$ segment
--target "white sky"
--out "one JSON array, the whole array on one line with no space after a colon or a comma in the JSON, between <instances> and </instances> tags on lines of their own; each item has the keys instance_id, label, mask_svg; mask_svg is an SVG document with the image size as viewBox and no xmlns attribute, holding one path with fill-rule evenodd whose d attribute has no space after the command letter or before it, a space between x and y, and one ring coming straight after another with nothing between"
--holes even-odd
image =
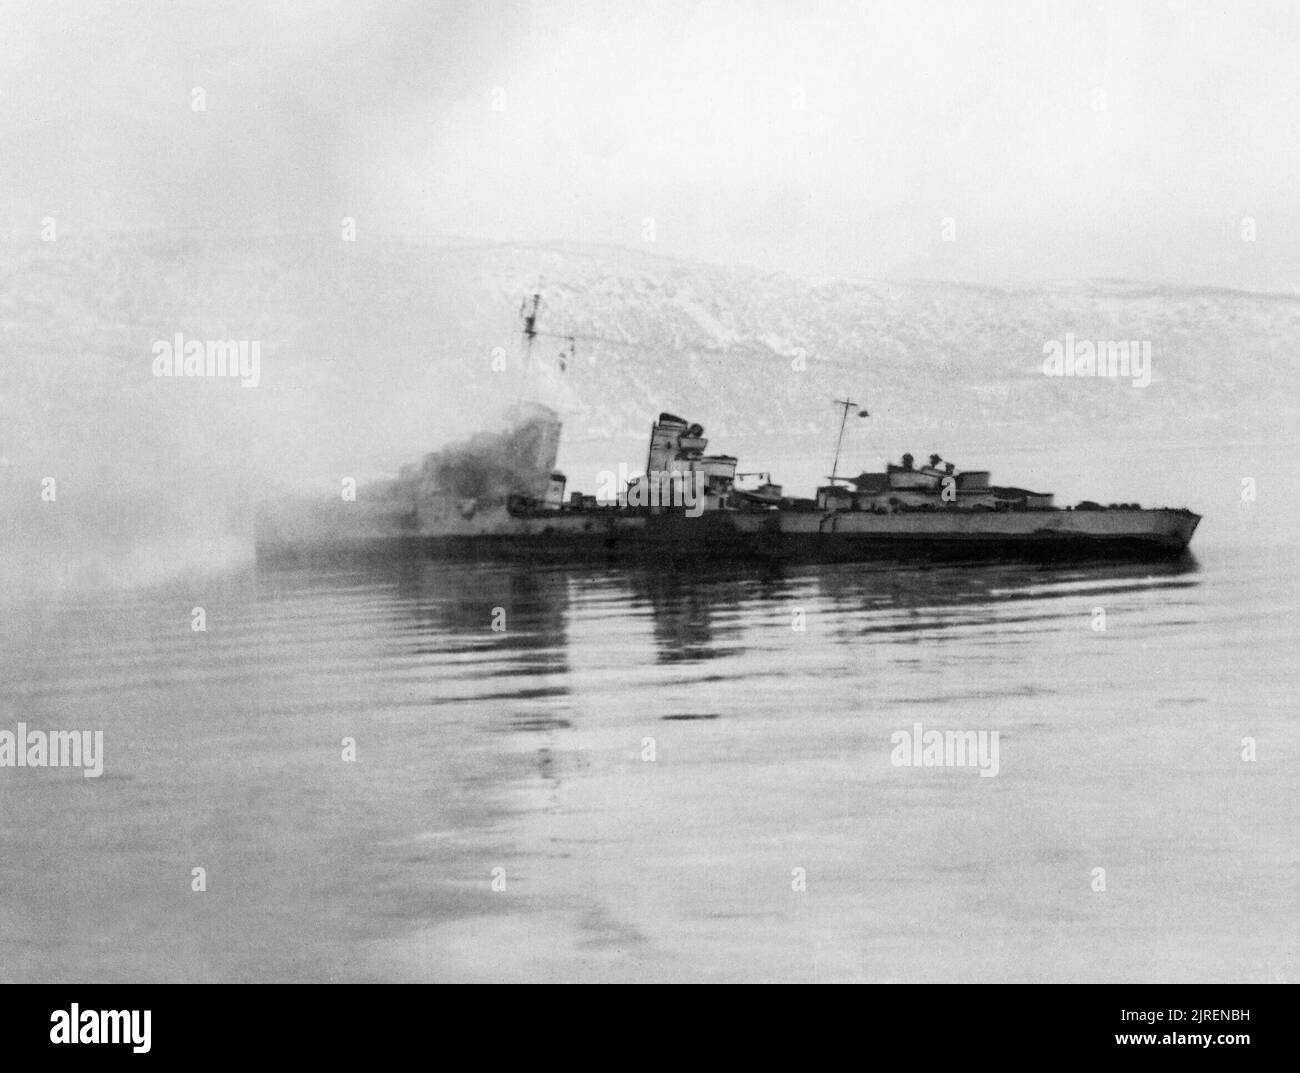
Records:
<instances>
[{"instance_id":1,"label":"white sky","mask_svg":"<svg viewBox=\"0 0 1300 1073\"><path fill-rule=\"evenodd\" d=\"M504 241L560 240L645 246L643 219L654 218L655 252L818 275L1049 280L1105 276L1293 291L1300 289L1300 3L1074 2L723 3L706 0L604 0L527 4L278 0L91 4L83 0L0 1L0 227L31 236L52 215L62 232L145 227L234 231L337 230L340 217L355 216L362 235L447 233ZM190 110L192 87L205 88L207 112ZM1242 242L1242 218L1256 220L1257 241ZM940 240L945 216L955 220L956 241Z\"/></svg>"}]
</instances>

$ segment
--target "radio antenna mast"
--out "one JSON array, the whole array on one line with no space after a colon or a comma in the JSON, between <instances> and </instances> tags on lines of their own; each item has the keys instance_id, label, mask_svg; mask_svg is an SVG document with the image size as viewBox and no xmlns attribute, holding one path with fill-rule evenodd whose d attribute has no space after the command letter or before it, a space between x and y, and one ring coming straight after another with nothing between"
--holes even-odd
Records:
<instances>
[{"instance_id":1,"label":"radio antenna mast","mask_svg":"<svg viewBox=\"0 0 1300 1073\"><path fill-rule=\"evenodd\" d=\"M832 485L837 479L837 472L843 437L849 411L858 404L848 399L834 400L836 405L843 407L843 412L830 479ZM864 417L869 416L868 412L864 407L857 416Z\"/></svg>"},{"instance_id":2,"label":"radio antenna mast","mask_svg":"<svg viewBox=\"0 0 1300 1073\"><path fill-rule=\"evenodd\" d=\"M523 321L524 351L524 372L526 378L531 372L534 339L540 338L563 339L568 345L566 350L561 352L559 365L561 372L566 371L568 362L573 360L575 353L575 336L540 331L537 326L541 300L540 292L536 292L529 297L525 298L520 310Z\"/></svg>"}]
</instances>

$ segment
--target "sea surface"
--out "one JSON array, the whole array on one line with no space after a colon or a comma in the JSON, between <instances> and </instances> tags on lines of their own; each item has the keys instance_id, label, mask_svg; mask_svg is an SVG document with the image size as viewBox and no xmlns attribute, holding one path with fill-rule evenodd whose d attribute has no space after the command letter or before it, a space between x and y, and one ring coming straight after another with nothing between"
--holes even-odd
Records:
<instances>
[{"instance_id":1,"label":"sea surface","mask_svg":"<svg viewBox=\"0 0 1300 1073\"><path fill-rule=\"evenodd\" d=\"M415 561L301 571L241 568L150 588L10 604L0 620L0 729L103 730L104 774L86 779L80 770L0 767L0 979L7 981L949 981L1296 981L1297 967L1300 589L1294 548L1207 546L1177 565L920 568L889 564L679 571ZM998 733L997 776L970 766L900 766L893 735L928 730Z\"/></svg>"}]
</instances>

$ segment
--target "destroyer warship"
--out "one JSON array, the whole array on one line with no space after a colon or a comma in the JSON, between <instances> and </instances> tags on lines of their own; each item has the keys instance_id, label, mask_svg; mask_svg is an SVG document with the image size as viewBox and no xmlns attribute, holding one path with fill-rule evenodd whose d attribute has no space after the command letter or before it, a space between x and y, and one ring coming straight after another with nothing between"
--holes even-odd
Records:
<instances>
[{"instance_id":1,"label":"destroyer warship","mask_svg":"<svg viewBox=\"0 0 1300 1073\"><path fill-rule=\"evenodd\" d=\"M646 559L670 563L747 559L812 562L884 559L901 561L1114 560L1171 558L1184 554L1201 517L1185 508L1145 509L1134 503L1055 505L1053 494L992 483L989 471L961 468L933 454L921 465L910 454L878 471L847 478L837 475L846 418L856 404L845 398L832 473L812 497L791 497L766 474L741 474L735 456L708 453L703 427L668 412L652 423L645 471L604 497L566 490L566 478L556 467L562 425L556 410L535 401L516 406L509 432L480 436L465 446L432 453L391 480L359 488L354 498L279 501L259 507L255 537L259 560L279 562L350 552L541 560ZM536 295L524 310L527 353L538 335Z\"/></svg>"}]
</instances>

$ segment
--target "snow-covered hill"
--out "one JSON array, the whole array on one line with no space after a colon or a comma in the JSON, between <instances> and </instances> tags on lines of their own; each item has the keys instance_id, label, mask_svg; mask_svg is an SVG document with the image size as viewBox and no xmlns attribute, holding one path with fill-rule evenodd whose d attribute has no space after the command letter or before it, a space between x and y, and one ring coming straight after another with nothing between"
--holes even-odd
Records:
<instances>
[{"instance_id":1,"label":"snow-covered hill","mask_svg":"<svg viewBox=\"0 0 1300 1073\"><path fill-rule=\"evenodd\" d=\"M647 426L662 409L705 424L713 449L739 455L742 469L773 469L792 491L809 490L828 469L839 417L831 399L848 396L871 409L846 435L846 468L874 467L905 450L994 469L996 478L1077 498L1192 506L1208 515L1201 534L1226 539L1290 536L1296 515L1294 347L1300 328L1300 297L1095 281L1007 287L798 278L675 260L624 248L266 237L128 235L7 245L0 254L0 454L9 568L46 571L52 549L73 577L94 561L113 577L129 564L246 554L251 499L392 473L425 452L493 424L522 388L516 367L498 372L501 356L517 358L520 301L541 286L541 330L575 337L575 357L559 372L560 339L541 338L536 346L550 394L567 416L561 460L573 487L593 488L599 470L643 464ZM260 341L261 382L154 377L152 346L181 332L186 338ZM1043 346L1070 334L1078 340L1136 340L1151 344L1151 382L1045 377ZM1257 505L1238 508L1244 478L1257 482ZM59 480L56 504L39 498L45 476Z\"/></svg>"}]
</instances>

